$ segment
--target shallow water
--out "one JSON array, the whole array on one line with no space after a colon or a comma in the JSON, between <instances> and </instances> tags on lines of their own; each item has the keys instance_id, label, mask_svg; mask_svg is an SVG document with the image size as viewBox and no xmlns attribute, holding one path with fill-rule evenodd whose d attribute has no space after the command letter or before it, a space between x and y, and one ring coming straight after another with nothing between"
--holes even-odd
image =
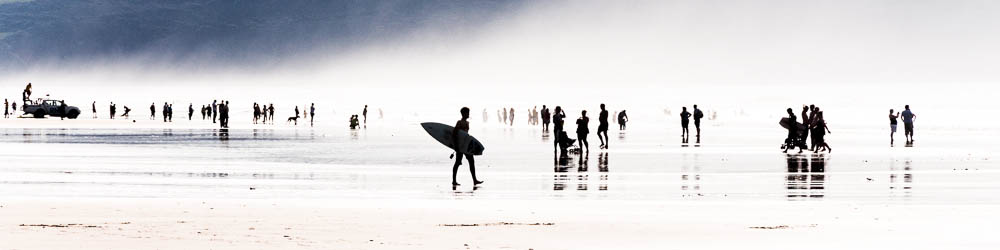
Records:
<instances>
[{"instance_id":1,"label":"shallow water","mask_svg":"<svg viewBox=\"0 0 1000 250\"><path fill-rule=\"evenodd\" d=\"M638 124L626 131L611 130L611 149L597 150L598 138L592 133L589 138L594 149L587 153L556 157L548 133L529 126L502 127L498 125L474 127L472 133L487 146L486 154L476 158L478 176L487 183L473 188L466 163L459 170L459 182L466 184L453 189L450 184L450 152L424 133L416 123L393 127L374 125L366 129L286 127L223 130L203 128L0 128L0 156L6 161L0 169L0 197L92 197L366 199L516 199L521 200L568 199L638 200L817 201L834 200L865 203L997 204L993 191L999 188L993 141L976 139L992 130L965 134L953 131L921 130L917 142L910 146L900 141L891 148L882 130L846 129L827 136L835 152L819 154L783 154L778 147L785 132L774 128L744 129L706 125L703 141L692 137L684 144L676 132Z\"/></svg>"}]
</instances>

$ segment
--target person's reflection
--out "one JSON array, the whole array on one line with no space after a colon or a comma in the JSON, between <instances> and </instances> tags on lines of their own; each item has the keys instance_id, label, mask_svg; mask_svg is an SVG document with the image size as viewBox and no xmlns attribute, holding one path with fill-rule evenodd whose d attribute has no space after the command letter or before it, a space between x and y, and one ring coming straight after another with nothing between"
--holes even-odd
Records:
<instances>
[{"instance_id":1,"label":"person's reflection","mask_svg":"<svg viewBox=\"0 0 1000 250\"><path fill-rule=\"evenodd\" d=\"M571 158L564 154L559 154L557 151L554 155L554 171L555 173L553 179L553 190L557 191L564 190L566 185L569 180L567 173L571 167Z\"/></svg>"},{"instance_id":2,"label":"person's reflection","mask_svg":"<svg viewBox=\"0 0 1000 250\"><path fill-rule=\"evenodd\" d=\"M805 156L788 154L786 157L787 170L786 181L786 187L788 191L787 197L790 199L803 198L821 198L824 196L825 182L825 170L826 158L820 155L815 155L810 159Z\"/></svg>"},{"instance_id":3,"label":"person's reflection","mask_svg":"<svg viewBox=\"0 0 1000 250\"><path fill-rule=\"evenodd\" d=\"M220 141L228 141L229 139L229 129L225 128L221 128L223 129L217 129L215 135L216 136L218 137Z\"/></svg>"},{"instance_id":4,"label":"person's reflection","mask_svg":"<svg viewBox=\"0 0 1000 250\"><path fill-rule=\"evenodd\" d=\"M599 154L598 162L599 172L601 173L599 178L600 180L599 187L599 191L608 191L608 174L609 170L608 163L608 152L603 152Z\"/></svg>"},{"instance_id":5,"label":"person's reflection","mask_svg":"<svg viewBox=\"0 0 1000 250\"><path fill-rule=\"evenodd\" d=\"M588 158L590 157L585 157L584 154L580 154L578 162L578 167L577 171L578 171L577 179L578 183L577 190L580 191L586 191L588 188L587 184L588 180L588 176L586 172L588 171Z\"/></svg>"},{"instance_id":6,"label":"person's reflection","mask_svg":"<svg viewBox=\"0 0 1000 250\"><path fill-rule=\"evenodd\" d=\"M911 165L912 161L908 159L904 161L904 166L902 170L902 183L900 183L899 177L898 170L895 165L896 160L891 160L890 163L889 187L890 191L890 195L894 196L896 195L895 190L901 189L905 191L903 191L903 197L908 198L910 197L910 190L912 187L912 182Z\"/></svg>"},{"instance_id":7,"label":"person's reflection","mask_svg":"<svg viewBox=\"0 0 1000 250\"><path fill-rule=\"evenodd\" d=\"M691 190L691 193L685 192L684 196L701 196L700 191L700 168L697 164L698 160L695 154L693 161L696 164L692 164L692 160L688 159L688 154L682 155L681 172L681 190L686 191Z\"/></svg>"}]
</instances>

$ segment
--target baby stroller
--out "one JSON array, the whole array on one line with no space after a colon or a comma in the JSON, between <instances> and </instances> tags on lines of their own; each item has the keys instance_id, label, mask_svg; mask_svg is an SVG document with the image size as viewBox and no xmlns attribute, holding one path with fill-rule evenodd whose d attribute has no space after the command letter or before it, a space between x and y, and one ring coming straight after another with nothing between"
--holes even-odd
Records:
<instances>
[{"instance_id":1,"label":"baby stroller","mask_svg":"<svg viewBox=\"0 0 1000 250\"><path fill-rule=\"evenodd\" d=\"M557 136L558 140L558 147L560 148L560 152L564 154L569 151L579 151L578 149L574 150L570 148L575 145L576 140L568 137L568 134L564 131L560 131Z\"/></svg>"},{"instance_id":2,"label":"baby stroller","mask_svg":"<svg viewBox=\"0 0 1000 250\"><path fill-rule=\"evenodd\" d=\"M789 130L789 136L785 140L781 147L781 148L785 154L789 149L793 149L796 147L800 147L800 154L803 150L808 148L805 141L807 139L805 138L807 130L805 125L797 122L788 118L782 118L779 124L785 129Z\"/></svg>"}]
</instances>

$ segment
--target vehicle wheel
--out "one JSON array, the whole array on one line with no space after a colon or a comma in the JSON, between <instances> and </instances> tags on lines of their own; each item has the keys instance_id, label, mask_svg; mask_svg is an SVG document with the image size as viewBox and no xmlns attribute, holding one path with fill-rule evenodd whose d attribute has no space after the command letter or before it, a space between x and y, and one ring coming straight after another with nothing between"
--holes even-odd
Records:
<instances>
[{"instance_id":1,"label":"vehicle wheel","mask_svg":"<svg viewBox=\"0 0 1000 250\"><path fill-rule=\"evenodd\" d=\"M66 117L70 119L75 119L79 116L80 112L76 110L72 110L67 113L69 114L66 114Z\"/></svg>"},{"instance_id":2,"label":"vehicle wheel","mask_svg":"<svg viewBox=\"0 0 1000 250\"><path fill-rule=\"evenodd\" d=\"M33 113L34 118L44 118L44 117L46 114L47 113L43 110L39 109Z\"/></svg>"}]
</instances>

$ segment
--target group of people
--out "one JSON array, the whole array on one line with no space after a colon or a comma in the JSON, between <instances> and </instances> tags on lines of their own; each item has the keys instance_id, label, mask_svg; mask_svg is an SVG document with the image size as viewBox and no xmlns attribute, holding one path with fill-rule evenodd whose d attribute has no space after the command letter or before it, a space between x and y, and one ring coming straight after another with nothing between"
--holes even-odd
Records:
<instances>
[{"instance_id":1,"label":"group of people","mask_svg":"<svg viewBox=\"0 0 1000 250\"><path fill-rule=\"evenodd\" d=\"M536 106L527 111L528 115L527 121L529 125L537 125L541 124L543 131L549 131L549 125L553 119L553 113L546 107L548 106L544 104L540 112ZM514 125L514 116L515 112L514 108L502 108L497 110L496 115L499 122L506 125ZM613 117L617 117L617 120L612 120L612 122L618 122L620 130L625 130L628 117L624 110L615 113ZM487 109L483 109L482 113L484 122L488 122L488 114Z\"/></svg>"},{"instance_id":2,"label":"group of people","mask_svg":"<svg viewBox=\"0 0 1000 250\"><path fill-rule=\"evenodd\" d=\"M890 144L894 144L894 134L897 130L897 119L901 116L904 124L904 134L907 143L913 143L913 123L916 117L910 109L909 105L905 105L905 109L902 113L896 112L894 115L894 110L892 109L889 110L890 127L890 136L891 140Z\"/></svg>"},{"instance_id":3,"label":"group of people","mask_svg":"<svg viewBox=\"0 0 1000 250\"><path fill-rule=\"evenodd\" d=\"M554 112L550 113L547 107L543 105L542 113L543 129L547 131L550 119L554 127L554 147L562 153L566 153L567 149L576 141L581 150L589 152L589 143L588 136L590 133L589 125L590 121L586 110L582 110L580 116L576 121L576 131L577 139L569 138L568 134L565 129L565 123L566 115L564 110L559 106L555 107ZM600 104L600 112L598 116L598 124L596 133L600 141L599 149L609 149L610 139L608 132L611 121L611 116L604 103ZM618 113L618 121L621 130L624 130L628 118L624 110Z\"/></svg>"},{"instance_id":4,"label":"group of people","mask_svg":"<svg viewBox=\"0 0 1000 250\"><path fill-rule=\"evenodd\" d=\"M163 121L166 122L172 122L173 113L172 104L168 104L167 102L164 102L162 109L162 113ZM150 105L150 120L155 120L156 118L156 110L155 103L154 103ZM94 109L94 110L96 114L96 109ZM127 116L124 113L123 116Z\"/></svg>"},{"instance_id":5,"label":"group of people","mask_svg":"<svg viewBox=\"0 0 1000 250\"><path fill-rule=\"evenodd\" d=\"M261 105L255 102L253 105L253 124L259 124L257 123L266 124L269 120L273 125L274 109L273 103L269 105ZM204 118L207 109L203 106L203 116ZM210 108L208 111L210 112Z\"/></svg>"},{"instance_id":6,"label":"group of people","mask_svg":"<svg viewBox=\"0 0 1000 250\"><path fill-rule=\"evenodd\" d=\"M797 119L792 108L787 108L788 118L791 124L787 124L788 135L783 146L784 152L799 146L800 153L807 149L817 153L823 151L832 152L832 149L826 141L824 136L828 133L832 133L829 129L820 108L814 105L804 106L801 111L802 119L802 123L797 123ZM806 144L807 140L809 143L808 147Z\"/></svg>"},{"instance_id":7,"label":"group of people","mask_svg":"<svg viewBox=\"0 0 1000 250\"><path fill-rule=\"evenodd\" d=\"M13 113L16 113L17 111L17 102L9 103L7 99L5 99L4 104L4 118L9 118L10 114L12 113L9 108L11 107L11 103L13 106L13 110L12 108Z\"/></svg>"},{"instance_id":8,"label":"group of people","mask_svg":"<svg viewBox=\"0 0 1000 250\"><path fill-rule=\"evenodd\" d=\"M681 120L682 134L681 136L685 143L689 137L689 127L690 119L693 118L696 129L696 139L700 140L700 128L701 120L704 116L703 112L699 109L697 105L693 105L693 112L688 112L686 107L682 107L682 111L680 114Z\"/></svg>"}]
</instances>

